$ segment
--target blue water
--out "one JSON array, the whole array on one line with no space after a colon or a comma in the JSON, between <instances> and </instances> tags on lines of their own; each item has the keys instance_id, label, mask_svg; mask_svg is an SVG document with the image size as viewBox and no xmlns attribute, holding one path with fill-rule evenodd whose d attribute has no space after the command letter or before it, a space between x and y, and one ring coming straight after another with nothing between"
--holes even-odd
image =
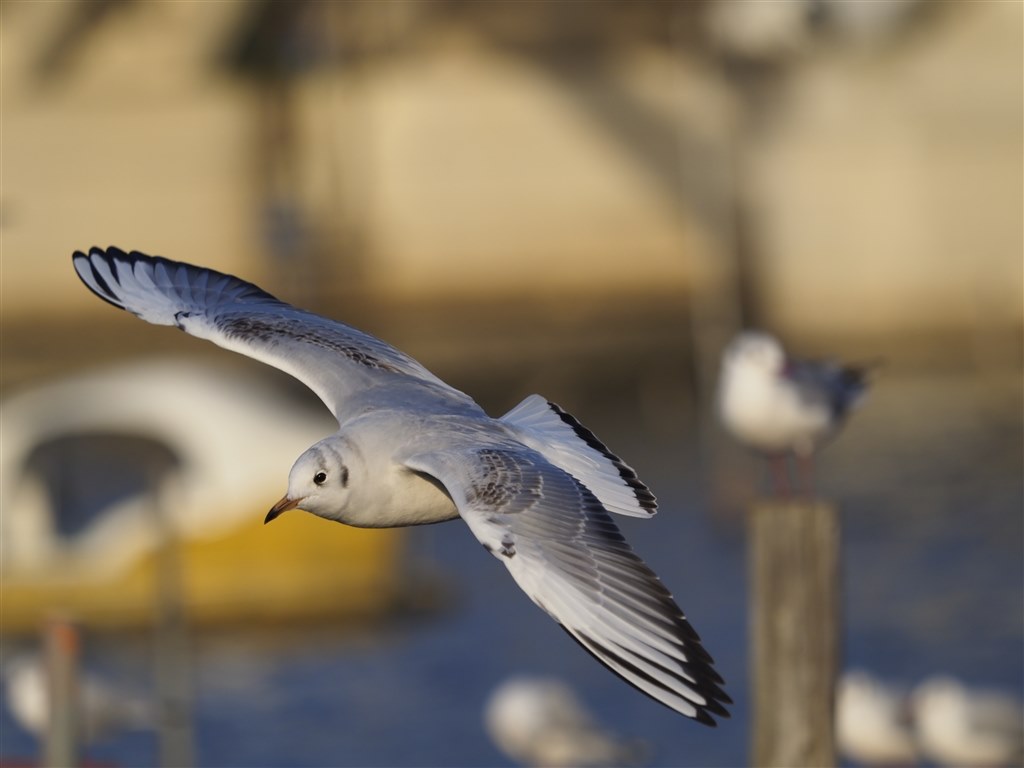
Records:
<instances>
[{"instance_id":1,"label":"blue water","mask_svg":"<svg viewBox=\"0 0 1024 768\"><path fill-rule=\"evenodd\" d=\"M737 766L748 763L749 737L746 553L742 514L713 514L697 456L696 426L684 403L651 399L641 392L620 408L577 414L635 467L659 497L661 512L652 520L620 519L626 537L669 586L710 650L733 698L733 717L712 730L687 720L639 694L595 662L520 593L506 573L458 522L409 530L408 547L419 569L439 575L451 591L451 605L439 614L399 618L382 626L357 630L321 625L274 630L241 628L194 638L196 761L204 766L505 766L511 763L487 740L480 713L490 691L512 673L556 675L573 685L599 718L617 732L650 743L653 766ZM844 537L845 663L909 685L938 672L1024 695L1024 547L1020 379L992 382L956 380L942 387L927 379L893 380L883 386L820 461L819 489L841 505ZM141 689L152 688L151 650L144 638L87 638L86 662ZM119 765L157 765L156 735L140 732L115 735L87 750L90 758ZM35 755L35 740L15 725L5 707L0 713L0 753L5 757ZM759 471L739 457L743 470Z\"/></svg>"}]
</instances>

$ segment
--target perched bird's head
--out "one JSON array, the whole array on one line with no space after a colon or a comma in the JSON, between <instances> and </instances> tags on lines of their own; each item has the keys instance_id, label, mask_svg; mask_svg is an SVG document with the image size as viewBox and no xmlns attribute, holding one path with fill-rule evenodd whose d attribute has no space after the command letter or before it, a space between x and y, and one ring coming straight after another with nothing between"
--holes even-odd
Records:
<instances>
[{"instance_id":1,"label":"perched bird's head","mask_svg":"<svg viewBox=\"0 0 1024 768\"><path fill-rule=\"evenodd\" d=\"M343 449L345 445L336 435L316 443L308 449L297 459L289 473L288 490L284 497L274 505L265 518L265 523L274 519L287 510L298 508L327 519L340 521L350 497L349 480L350 470L346 464Z\"/></svg>"},{"instance_id":2,"label":"perched bird's head","mask_svg":"<svg viewBox=\"0 0 1024 768\"><path fill-rule=\"evenodd\" d=\"M740 334L728 345L723 356L723 365L727 368L735 368L741 366L745 369L761 371L765 373L778 374L784 370L786 362L785 352L779 341L772 336L762 332L748 331Z\"/></svg>"}]
</instances>

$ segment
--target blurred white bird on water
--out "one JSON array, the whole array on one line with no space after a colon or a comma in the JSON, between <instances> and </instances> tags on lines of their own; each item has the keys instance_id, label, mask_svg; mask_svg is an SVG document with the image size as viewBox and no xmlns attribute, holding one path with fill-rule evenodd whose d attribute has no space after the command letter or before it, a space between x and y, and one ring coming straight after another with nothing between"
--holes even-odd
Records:
<instances>
[{"instance_id":1,"label":"blurred white bird on water","mask_svg":"<svg viewBox=\"0 0 1024 768\"><path fill-rule=\"evenodd\" d=\"M554 678L517 676L506 680L493 691L486 704L484 716L487 732L497 747L515 762L527 766L596 768L600 766L630 766L641 765L649 750L642 742L626 740L600 726L579 698L567 684Z\"/></svg>"},{"instance_id":2,"label":"blurred white bird on water","mask_svg":"<svg viewBox=\"0 0 1024 768\"><path fill-rule=\"evenodd\" d=\"M950 676L935 676L924 681L913 690L912 699L917 737L923 754L930 760L942 765L957 766L1020 766L1024 757L1024 714L1020 700L1000 691L970 689Z\"/></svg>"},{"instance_id":3,"label":"blurred white bird on water","mask_svg":"<svg viewBox=\"0 0 1024 768\"><path fill-rule=\"evenodd\" d=\"M918 762L918 752L912 725L909 692L887 684L862 670L851 670L841 676L837 684L835 730L838 749L843 755L860 764L875 766L900 766L913 765Z\"/></svg>"},{"instance_id":4,"label":"blurred white bird on water","mask_svg":"<svg viewBox=\"0 0 1024 768\"><path fill-rule=\"evenodd\" d=\"M80 726L80 736L85 743L92 743L116 732L154 728L156 721L155 702L134 691L125 690L95 673L79 670L76 683L78 694L75 710ZM7 708L20 727L40 739L44 737L49 726L51 710L49 675L44 657L33 653L20 655L7 661L3 666L4 695Z\"/></svg>"},{"instance_id":5,"label":"blurred white bird on water","mask_svg":"<svg viewBox=\"0 0 1024 768\"><path fill-rule=\"evenodd\" d=\"M734 338L723 352L717 396L719 416L726 429L742 444L771 459L778 491L789 489L787 458L793 454L805 469L805 492L811 492L812 457L824 442L837 432L852 409L860 403L867 389L866 369L817 360L800 360L787 356L782 344L774 337L762 332L746 331Z\"/></svg>"}]
</instances>

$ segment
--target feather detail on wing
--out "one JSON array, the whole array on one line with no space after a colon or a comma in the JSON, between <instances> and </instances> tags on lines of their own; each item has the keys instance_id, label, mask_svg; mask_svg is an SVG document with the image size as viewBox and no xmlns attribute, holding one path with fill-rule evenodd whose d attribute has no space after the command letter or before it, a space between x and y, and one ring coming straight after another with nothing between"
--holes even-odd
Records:
<instances>
[{"instance_id":1,"label":"feather detail on wing","mask_svg":"<svg viewBox=\"0 0 1024 768\"><path fill-rule=\"evenodd\" d=\"M587 487L609 511L633 517L649 518L657 512L655 496L639 479L635 471L613 453L588 429L562 408L539 395L531 395L499 419L512 428L519 439L527 446L537 451L553 464L569 473Z\"/></svg>"},{"instance_id":2,"label":"feather detail on wing","mask_svg":"<svg viewBox=\"0 0 1024 768\"><path fill-rule=\"evenodd\" d=\"M339 419L345 400L354 392L384 377L406 376L416 380L416 387L431 387L449 397L469 401L468 397L449 387L412 358L376 338L344 324L289 305L252 284L223 273L132 251L128 253L113 247L73 253L73 264L80 278L98 297L151 323L159 325L173 325L190 334L283 370L309 386Z\"/></svg>"},{"instance_id":3,"label":"feather detail on wing","mask_svg":"<svg viewBox=\"0 0 1024 768\"><path fill-rule=\"evenodd\" d=\"M636 688L676 711L714 726L713 715L728 717L724 704L731 702L720 686L722 682L699 638L662 582L633 552L596 496L576 479L533 450L522 447L499 446L413 455L404 462L410 469L432 476L446 488L467 524L486 549L504 563L519 586L592 655Z\"/></svg>"}]
</instances>

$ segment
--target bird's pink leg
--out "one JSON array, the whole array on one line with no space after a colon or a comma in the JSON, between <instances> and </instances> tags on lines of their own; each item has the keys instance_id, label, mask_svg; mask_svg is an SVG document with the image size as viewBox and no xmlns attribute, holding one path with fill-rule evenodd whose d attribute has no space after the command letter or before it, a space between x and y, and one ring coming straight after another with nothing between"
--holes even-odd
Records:
<instances>
[{"instance_id":1,"label":"bird's pink leg","mask_svg":"<svg viewBox=\"0 0 1024 768\"><path fill-rule=\"evenodd\" d=\"M774 495L779 497L786 498L792 494L791 482L787 457L786 453L779 453L769 457L769 463L774 489Z\"/></svg>"},{"instance_id":2,"label":"bird's pink leg","mask_svg":"<svg viewBox=\"0 0 1024 768\"><path fill-rule=\"evenodd\" d=\"M816 495L815 470L815 460L813 451L796 457L799 471L801 490L808 499L812 498Z\"/></svg>"}]
</instances>

